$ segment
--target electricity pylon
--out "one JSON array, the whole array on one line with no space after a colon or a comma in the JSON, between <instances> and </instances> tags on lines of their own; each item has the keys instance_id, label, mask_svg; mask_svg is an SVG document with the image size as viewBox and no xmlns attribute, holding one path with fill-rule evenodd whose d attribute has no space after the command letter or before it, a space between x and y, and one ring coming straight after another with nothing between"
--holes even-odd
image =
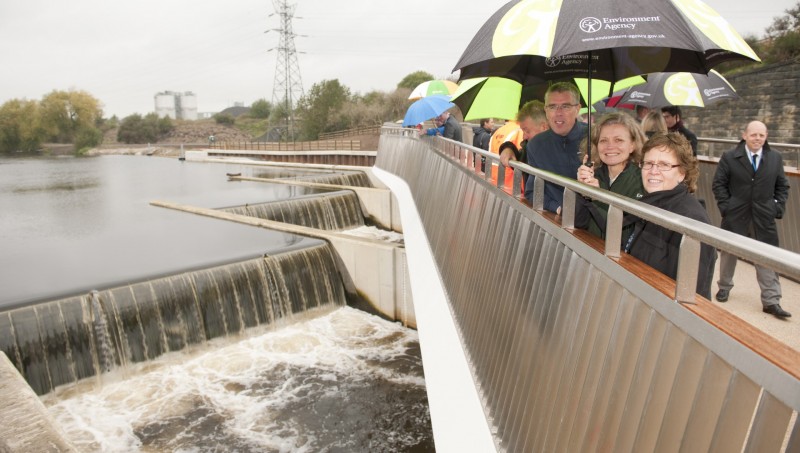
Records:
<instances>
[{"instance_id":1,"label":"electricity pylon","mask_svg":"<svg viewBox=\"0 0 800 453\"><path fill-rule=\"evenodd\" d=\"M274 106L282 106L287 116L287 121L281 135L291 141L295 139L295 119L294 110L296 103L304 94L301 77L294 40L298 35L293 32L292 23L296 6L288 4L286 0L273 0L275 11L274 15L278 15L280 19L280 28L275 29L280 35L278 47L269 50L277 50L276 72L274 78L272 101Z\"/></svg>"}]
</instances>

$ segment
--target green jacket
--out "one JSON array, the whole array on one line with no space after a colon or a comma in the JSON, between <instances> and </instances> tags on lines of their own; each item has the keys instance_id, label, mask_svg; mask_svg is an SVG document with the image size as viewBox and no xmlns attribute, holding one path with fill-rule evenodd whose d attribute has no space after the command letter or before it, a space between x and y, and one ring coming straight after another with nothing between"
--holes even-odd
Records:
<instances>
[{"instance_id":1,"label":"green jacket","mask_svg":"<svg viewBox=\"0 0 800 453\"><path fill-rule=\"evenodd\" d=\"M596 170L595 175L599 182L601 188L623 196L639 200L645 194L641 177L641 173L639 167L629 162L625 169L618 176L615 181L611 184L607 165L603 164ZM602 227L595 222L594 217L589 216L587 230L598 237L605 238L605 221L608 210L608 205L598 201L591 202L597 207L597 211L603 219L603 223ZM623 229L622 234L622 244L625 244L633 229L632 224Z\"/></svg>"}]
</instances>

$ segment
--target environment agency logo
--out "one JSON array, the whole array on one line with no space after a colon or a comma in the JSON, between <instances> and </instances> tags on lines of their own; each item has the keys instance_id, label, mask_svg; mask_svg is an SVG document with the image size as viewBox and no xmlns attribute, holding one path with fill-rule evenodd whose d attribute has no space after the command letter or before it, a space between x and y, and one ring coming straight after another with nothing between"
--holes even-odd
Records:
<instances>
[{"instance_id":1,"label":"environment agency logo","mask_svg":"<svg viewBox=\"0 0 800 453\"><path fill-rule=\"evenodd\" d=\"M554 57L550 57L546 58L545 63L546 66L552 68L558 66L561 60L561 56L556 56Z\"/></svg>"},{"instance_id":2,"label":"environment agency logo","mask_svg":"<svg viewBox=\"0 0 800 453\"><path fill-rule=\"evenodd\" d=\"M602 24L600 20L594 17L585 17L580 21L579 26L582 31L588 33L593 33L598 31L602 28Z\"/></svg>"}]
</instances>

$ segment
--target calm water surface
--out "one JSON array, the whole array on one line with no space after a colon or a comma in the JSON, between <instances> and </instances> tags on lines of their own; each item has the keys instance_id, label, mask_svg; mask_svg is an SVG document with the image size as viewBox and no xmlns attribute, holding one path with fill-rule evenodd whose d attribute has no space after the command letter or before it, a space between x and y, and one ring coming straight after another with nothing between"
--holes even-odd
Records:
<instances>
[{"instance_id":1,"label":"calm water surface","mask_svg":"<svg viewBox=\"0 0 800 453\"><path fill-rule=\"evenodd\" d=\"M287 247L301 247L318 242L293 235L151 206L151 200L172 201L201 207L216 208L283 199L313 193L313 189L284 185L229 181L226 173L250 174L255 166L183 162L176 159L138 156L104 156L91 158L30 158L0 159L0 298L0 306L10 306L63 297L141 280L192 268L204 267L249 258Z\"/></svg>"}]
</instances>

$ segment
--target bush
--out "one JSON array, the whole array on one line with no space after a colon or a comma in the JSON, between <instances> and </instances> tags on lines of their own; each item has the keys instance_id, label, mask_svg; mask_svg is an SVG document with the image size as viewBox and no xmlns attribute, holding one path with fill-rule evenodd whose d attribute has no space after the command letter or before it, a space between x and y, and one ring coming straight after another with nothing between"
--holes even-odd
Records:
<instances>
[{"instance_id":1,"label":"bush","mask_svg":"<svg viewBox=\"0 0 800 453\"><path fill-rule=\"evenodd\" d=\"M235 119L232 115L225 113L224 114L220 113L221 114L217 114L213 117L217 124L226 125L232 125L235 123Z\"/></svg>"},{"instance_id":2,"label":"bush","mask_svg":"<svg viewBox=\"0 0 800 453\"><path fill-rule=\"evenodd\" d=\"M155 113L151 113L143 117L138 114L134 114L127 117L121 121L117 135L117 140L122 143L135 144L154 143L174 129L172 122L168 117L159 118Z\"/></svg>"},{"instance_id":3,"label":"bush","mask_svg":"<svg viewBox=\"0 0 800 453\"><path fill-rule=\"evenodd\" d=\"M253 102L250 108L249 115L253 118L265 119L269 117L272 110L272 106L269 102L264 99L260 99L254 102Z\"/></svg>"}]
</instances>

